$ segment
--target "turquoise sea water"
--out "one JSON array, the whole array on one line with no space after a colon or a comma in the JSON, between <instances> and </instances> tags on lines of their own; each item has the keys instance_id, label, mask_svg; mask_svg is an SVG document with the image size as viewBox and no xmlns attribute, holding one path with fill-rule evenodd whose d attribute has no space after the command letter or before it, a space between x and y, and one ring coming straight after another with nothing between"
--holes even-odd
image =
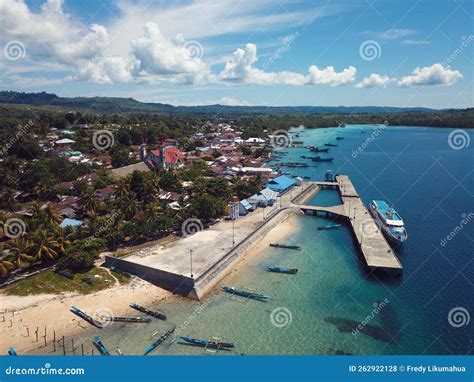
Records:
<instances>
[{"instance_id":1,"label":"turquoise sea water","mask_svg":"<svg viewBox=\"0 0 474 382\"><path fill-rule=\"evenodd\" d=\"M295 217L296 233L281 240L303 246L302 252L269 248L247 261L238 271L229 275L221 284L251 289L272 296L268 303L238 299L216 290L200 303L181 298L159 305L170 318L165 322L156 320L149 324L122 325L115 324L100 331L88 329L75 338L76 344L85 343L90 352L92 335L99 334L111 351L118 345L124 354L141 354L151 341L151 333L177 325L176 334L204 338L219 337L236 345L235 351L218 354L474 354L474 264L473 257L474 219L458 232L444 247L439 242L459 225L463 214L473 213L473 169L474 149L473 133L469 132L472 143L462 150L452 150L448 144L448 135L453 129L389 127L368 144L360 154L352 155L373 133L375 126L349 126L345 128L317 129L301 129L299 139L308 144L322 145L327 142L338 143L326 156L335 157L334 162L294 170L292 174L322 179L327 169L349 175L366 204L372 199L385 199L396 208L405 221L410 240L396 250L405 270L401 279L374 277L368 274L354 245L348 227L330 231L317 231L316 226L328 224L325 219L312 217ZM160 346L153 354L215 354L175 342ZM462 308L470 315L470 324L458 327L451 325L448 318L450 310ZM322 191L308 203L323 205L339 204L339 197L335 191ZM271 274L264 270L270 263L299 268L298 275ZM299 161L301 155L311 155L306 148L282 149L287 154L280 162ZM353 331L357 324L362 325L358 333ZM343 136L344 140L335 141L335 136Z\"/></svg>"}]
</instances>

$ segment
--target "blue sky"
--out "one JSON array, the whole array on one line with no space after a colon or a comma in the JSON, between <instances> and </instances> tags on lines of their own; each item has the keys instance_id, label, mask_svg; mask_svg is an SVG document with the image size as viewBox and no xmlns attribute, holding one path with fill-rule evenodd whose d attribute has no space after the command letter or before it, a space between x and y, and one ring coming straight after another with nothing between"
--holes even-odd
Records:
<instances>
[{"instance_id":1,"label":"blue sky","mask_svg":"<svg viewBox=\"0 0 474 382\"><path fill-rule=\"evenodd\" d=\"M258 1L218 0L156 1L0 0L0 42L2 46L0 88L24 91L48 91L63 96L123 96L145 101L188 105L213 103L255 105L368 105L445 107L473 107L473 63L474 59L473 2L468 0L421 1L417 0L387 1L368 0L340 1L278 1L262 0Z\"/></svg>"}]
</instances>

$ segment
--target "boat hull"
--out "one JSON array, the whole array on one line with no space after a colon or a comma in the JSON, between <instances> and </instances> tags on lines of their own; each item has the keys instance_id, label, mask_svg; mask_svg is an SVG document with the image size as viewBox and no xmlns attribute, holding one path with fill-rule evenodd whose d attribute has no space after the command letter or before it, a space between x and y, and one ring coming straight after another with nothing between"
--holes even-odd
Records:
<instances>
[{"instance_id":1,"label":"boat hull","mask_svg":"<svg viewBox=\"0 0 474 382\"><path fill-rule=\"evenodd\" d=\"M398 232L394 234L391 230L389 226L382 220L377 209L375 209L371 204L370 212L372 216L381 230L383 234L387 239L390 242L394 244L400 244L405 242L408 238L406 231L403 226L403 231Z\"/></svg>"}]
</instances>

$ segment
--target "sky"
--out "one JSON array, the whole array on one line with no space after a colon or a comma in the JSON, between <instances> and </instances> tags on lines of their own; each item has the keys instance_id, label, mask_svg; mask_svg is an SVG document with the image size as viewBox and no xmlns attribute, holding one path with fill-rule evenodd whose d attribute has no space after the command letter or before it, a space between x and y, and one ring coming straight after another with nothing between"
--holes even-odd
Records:
<instances>
[{"instance_id":1,"label":"sky","mask_svg":"<svg viewBox=\"0 0 474 382\"><path fill-rule=\"evenodd\" d=\"M154 0L0 0L0 89L30 92L46 91L66 97L85 96L106 96L131 97L141 101L186 105L210 104L288 106L304 105L339 106L385 106L451 108L474 107L474 43L473 0L355 0L351 1L333 0L202 0L170 1Z\"/></svg>"}]
</instances>

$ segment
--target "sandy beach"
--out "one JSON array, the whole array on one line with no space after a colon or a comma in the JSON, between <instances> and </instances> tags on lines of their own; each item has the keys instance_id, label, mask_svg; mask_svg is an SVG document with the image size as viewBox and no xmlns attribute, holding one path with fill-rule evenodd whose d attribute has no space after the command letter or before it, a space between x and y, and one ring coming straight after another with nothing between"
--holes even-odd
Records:
<instances>
[{"instance_id":1,"label":"sandy beach","mask_svg":"<svg viewBox=\"0 0 474 382\"><path fill-rule=\"evenodd\" d=\"M129 284L121 285L117 282L113 287L92 294L84 295L77 293L66 293L58 295L49 294L26 296L13 296L0 294L0 353L5 355L11 345L19 354L31 352L44 346L45 332L47 344L51 344L55 332L56 340L78 334L90 325L70 312L71 305L75 305L90 315L96 318L107 316L140 316L137 312L130 308L129 304L133 302L143 305L152 305L165 299L173 298L173 294L137 277L133 277ZM271 230L260 240L246 251L245 255L240 258L233 266L231 271L217 279L223 280L231 274L239 272L252 257L256 256L272 242L278 241L290 235L297 229L294 215L290 215ZM199 236L203 236L205 241L209 238L206 252L208 256L213 249L217 257L224 255L225 251L221 248L212 245L213 230L221 233L228 232L230 222L222 221L211 229L199 232L191 237L163 242L149 244L150 252L156 254L149 256L158 258L167 253L180 250L186 240L203 241ZM259 210L243 218L238 220L239 230L237 243L241 241L252 231L262 224ZM289 194L282 197L283 206L288 204L293 195ZM310 192L298 202L303 202L314 193ZM35 335L38 330L38 341ZM143 251L143 244L139 250Z\"/></svg>"},{"instance_id":2,"label":"sandy beach","mask_svg":"<svg viewBox=\"0 0 474 382\"><path fill-rule=\"evenodd\" d=\"M94 317L116 315L141 315L129 307L130 302L146 305L171 297L171 293L144 281L134 277L130 284L115 286L93 294L85 295L74 293L55 295L14 296L0 295L1 302L0 315L0 354L6 354L10 346L14 346L18 354L26 353L44 346L44 336L46 327L46 340L49 345L53 339L53 333L56 332L56 340L78 333L89 325L69 311L71 305L75 305ZM36 330L38 330L38 341L36 341Z\"/></svg>"},{"instance_id":3,"label":"sandy beach","mask_svg":"<svg viewBox=\"0 0 474 382\"><path fill-rule=\"evenodd\" d=\"M83 330L91 327L69 311L71 305L75 305L94 317L115 315L116 316L141 316L137 312L130 308L129 303L134 302L144 305L152 305L165 299L174 298L171 293L134 276L128 285L115 285L110 288L93 294L85 295L70 293L55 295L48 294L27 296L12 296L0 294L1 303L0 310L0 353L5 355L11 345L19 354L26 353L39 349L44 346L44 336L46 327L46 340L50 350L53 333L56 332L56 340L78 334ZM231 273L238 272L249 261L252 256L256 256L273 241L276 241L291 234L297 228L294 224L294 216L290 216L272 230L260 241L248 250L246 254L233 268ZM38 342L36 338L36 330L38 330Z\"/></svg>"}]
</instances>

